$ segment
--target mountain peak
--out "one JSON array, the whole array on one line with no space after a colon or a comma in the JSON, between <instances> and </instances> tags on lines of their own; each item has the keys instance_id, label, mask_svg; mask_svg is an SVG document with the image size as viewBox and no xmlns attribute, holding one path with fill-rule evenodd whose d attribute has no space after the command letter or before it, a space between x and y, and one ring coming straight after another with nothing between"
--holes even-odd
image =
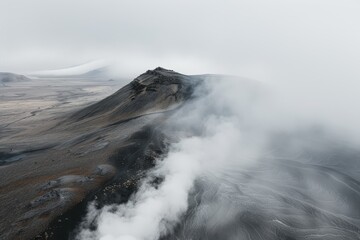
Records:
<instances>
[{"instance_id":1,"label":"mountain peak","mask_svg":"<svg viewBox=\"0 0 360 240\"><path fill-rule=\"evenodd\" d=\"M170 70L160 67L158 67L152 70L148 70L143 74L149 75L147 74L154 75L162 75L168 73L168 74L171 73L177 73L172 70Z\"/></svg>"},{"instance_id":2,"label":"mountain peak","mask_svg":"<svg viewBox=\"0 0 360 240\"><path fill-rule=\"evenodd\" d=\"M163 68L159 66L159 67L156 68L152 71L169 71L173 72L173 70L170 70Z\"/></svg>"}]
</instances>

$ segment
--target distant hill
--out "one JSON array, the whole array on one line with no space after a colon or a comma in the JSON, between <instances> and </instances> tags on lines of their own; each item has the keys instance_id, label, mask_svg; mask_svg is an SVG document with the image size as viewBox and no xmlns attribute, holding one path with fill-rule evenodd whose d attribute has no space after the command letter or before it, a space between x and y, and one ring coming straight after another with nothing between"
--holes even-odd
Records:
<instances>
[{"instance_id":1,"label":"distant hill","mask_svg":"<svg viewBox=\"0 0 360 240\"><path fill-rule=\"evenodd\" d=\"M19 82L31 81L30 80L30 79L23 75L20 75L12 73L4 72L0 72L0 85L5 86L6 86L6 83Z\"/></svg>"}]
</instances>

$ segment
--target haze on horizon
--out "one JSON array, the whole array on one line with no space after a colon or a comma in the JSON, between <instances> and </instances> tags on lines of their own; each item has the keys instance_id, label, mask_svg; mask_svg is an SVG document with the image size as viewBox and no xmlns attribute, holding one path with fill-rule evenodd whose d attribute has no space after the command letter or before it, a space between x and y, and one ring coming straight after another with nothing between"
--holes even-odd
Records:
<instances>
[{"instance_id":1,"label":"haze on horizon","mask_svg":"<svg viewBox=\"0 0 360 240\"><path fill-rule=\"evenodd\" d=\"M220 73L237 75L265 81L296 79L358 79L360 75L359 65L360 61L360 34L359 30L360 14L360 2L353 0L344 1L334 0L295 0L291 1L281 0L271 1L259 0L255 1L245 0L240 1L230 0L220 2L215 0L185 1L176 0L172 1L161 0L149 1L100 1L70 0L54 1L36 0L32 1L4 0L0 2L0 71L6 71L25 74L29 72L69 67L95 60L103 59L111 61L119 75L133 77L147 69L161 66L190 74L201 73Z\"/></svg>"}]
</instances>

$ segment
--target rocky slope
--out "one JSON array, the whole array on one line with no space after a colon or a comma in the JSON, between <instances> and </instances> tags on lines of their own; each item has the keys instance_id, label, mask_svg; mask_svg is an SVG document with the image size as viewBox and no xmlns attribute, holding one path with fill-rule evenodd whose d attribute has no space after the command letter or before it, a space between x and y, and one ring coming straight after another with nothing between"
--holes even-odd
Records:
<instances>
[{"instance_id":1,"label":"rocky slope","mask_svg":"<svg viewBox=\"0 0 360 240\"><path fill-rule=\"evenodd\" d=\"M125 201L136 188L137 180L143 176L143 172L154 164L154 159L160 156L166 149L163 135L161 131L161 126L168 117L187 100L191 98L195 86L201 82L201 78L188 76L161 68L157 68L141 75L112 95L99 102L79 110L44 121L43 127L32 131L15 135L9 142L0 142L3 146L0 155L3 164L0 169L0 201L1 205L0 216L6 216L0 222L0 234L2 239L68 239L81 217L87 202L95 197L102 199L101 203Z\"/></svg>"}]
</instances>

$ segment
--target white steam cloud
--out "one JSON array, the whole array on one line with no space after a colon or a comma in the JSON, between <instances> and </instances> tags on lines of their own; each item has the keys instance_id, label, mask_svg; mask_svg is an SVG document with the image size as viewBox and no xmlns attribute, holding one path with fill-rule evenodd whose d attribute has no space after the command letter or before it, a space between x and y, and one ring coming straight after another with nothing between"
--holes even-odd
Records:
<instances>
[{"instance_id":1,"label":"white steam cloud","mask_svg":"<svg viewBox=\"0 0 360 240\"><path fill-rule=\"evenodd\" d=\"M112 206L106 207L102 210L98 219L98 228L95 236L91 232L83 231L80 236L84 239L91 239L93 235L96 239L110 240L125 239L157 239L162 235L168 232L179 220L182 214L187 210L188 204L188 195L194 184L195 180L203 170L207 163L209 165L212 158L219 158L223 156L216 156L216 152L207 151L208 146L214 149L218 146L218 141L226 142L234 129L230 126L221 126L222 131L218 132L214 135L205 139L195 137L185 139L174 146L170 154L163 161L159 163L156 169L152 172L151 176L159 176L164 177L164 181L159 187L155 187L147 181L145 181L135 196L126 204L117 206L115 212ZM238 139L230 139L235 141Z\"/></svg>"},{"instance_id":2,"label":"white steam cloud","mask_svg":"<svg viewBox=\"0 0 360 240\"><path fill-rule=\"evenodd\" d=\"M171 145L169 153L165 158L159 161L155 169L151 170L138 191L126 204L115 206L107 206L100 210L90 207L78 239L100 239L104 240L135 239L154 240L166 235L174 233L175 226L180 226L181 234L176 239L188 239L202 233L200 229L207 229L205 233L225 228L238 221L237 216L243 212L254 208L265 214L261 221L266 219L277 228L297 218L296 223L306 225L318 217L308 216L301 209L314 207L321 219L340 218L335 221L345 221L334 213L344 214L354 206L353 202L360 198L358 194L351 200L341 195L348 184L343 173L356 179L360 165L353 159L342 159L343 167L329 156L325 156L329 150L327 144L332 141L331 147L344 140L348 142L346 146L359 146L353 139L359 139L358 130L352 121L358 119L358 113L351 110L347 111L343 106L350 106L352 102L345 102L348 98L344 94L340 104L336 105L329 89L321 86L321 82L312 83L313 91L308 91L306 83L294 83L297 87L293 89L286 84L265 84L250 80L233 77L208 76L203 87L198 92L199 98L185 106L169 120L169 127L165 132L179 138L178 142ZM333 167L340 173L324 172L312 164L327 167ZM288 198L298 203L286 210L287 203L281 202L281 198ZM330 176L346 183L330 186ZM164 179L158 187L151 184L155 176ZM318 95L317 102L301 105L301 100L307 98L314 100ZM246 228L241 234L237 229L234 236L246 236L252 233ZM96 221L97 229L93 231L86 227L88 223ZM350 89L352 83L341 83L334 86L334 90L342 86ZM278 144L274 136L280 138L285 136L285 144ZM348 224L356 226L358 219L346 219ZM295 166L294 161L300 164L309 164L303 170ZM324 153L324 158L317 159L315 152ZM308 153L310 149L315 149L310 156L303 158L304 153ZM302 236L313 236L310 230ZM187 213L190 208L193 212L192 216ZM324 231L325 227L319 227L318 231ZM337 119L339 113L344 118ZM293 234L297 234L297 230L291 230ZM243 223L240 228L248 225ZM287 164L293 167L283 167ZM334 229L340 229L338 224ZM313 184L319 185L314 189ZM317 192L324 191L323 195Z\"/></svg>"},{"instance_id":3,"label":"white steam cloud","mask_svg":"<svg viewBox=\"0 0 360 240\"><path fill-rule=\"evenodd\" d=\"M208 89L212 92L207 97L199 99L181 111L169 121L170 128L176 127L181 131L176 133L177 138L183 134L188 135L171 146L170 151L166 158L158 162L157 167L149 173L149 177L145 179L141 187L128 203L118 206L110 206L103 208L100 212L94 213L95 209L91 207L87 221L92 222L97 216L97 229L95 233L87 229L83 230L79 235L79 239L101 239L105 240L126 239L157 239L170 231L179 221L188 208L188 195L194 186L195 180L207 170L216 168L218 164L222 164L231 159L245 156L245 152L250 152L247 148L235 155L233 150L239 146L243 140L237 124L239 119L232 112L224 113L229 105L225 106L230 99L217 102L218 106L211 106L207 109L203 105L206 100L212 99L224 89ZM160 177L164 179L160 186L153 186L150 181L155 177ZM193 127L200 131L200 135L190 132ZM184 112L188 112L187 117L180 117ZM216 104L212 100L211 104Z\"/></svg>"}]
</instances>

